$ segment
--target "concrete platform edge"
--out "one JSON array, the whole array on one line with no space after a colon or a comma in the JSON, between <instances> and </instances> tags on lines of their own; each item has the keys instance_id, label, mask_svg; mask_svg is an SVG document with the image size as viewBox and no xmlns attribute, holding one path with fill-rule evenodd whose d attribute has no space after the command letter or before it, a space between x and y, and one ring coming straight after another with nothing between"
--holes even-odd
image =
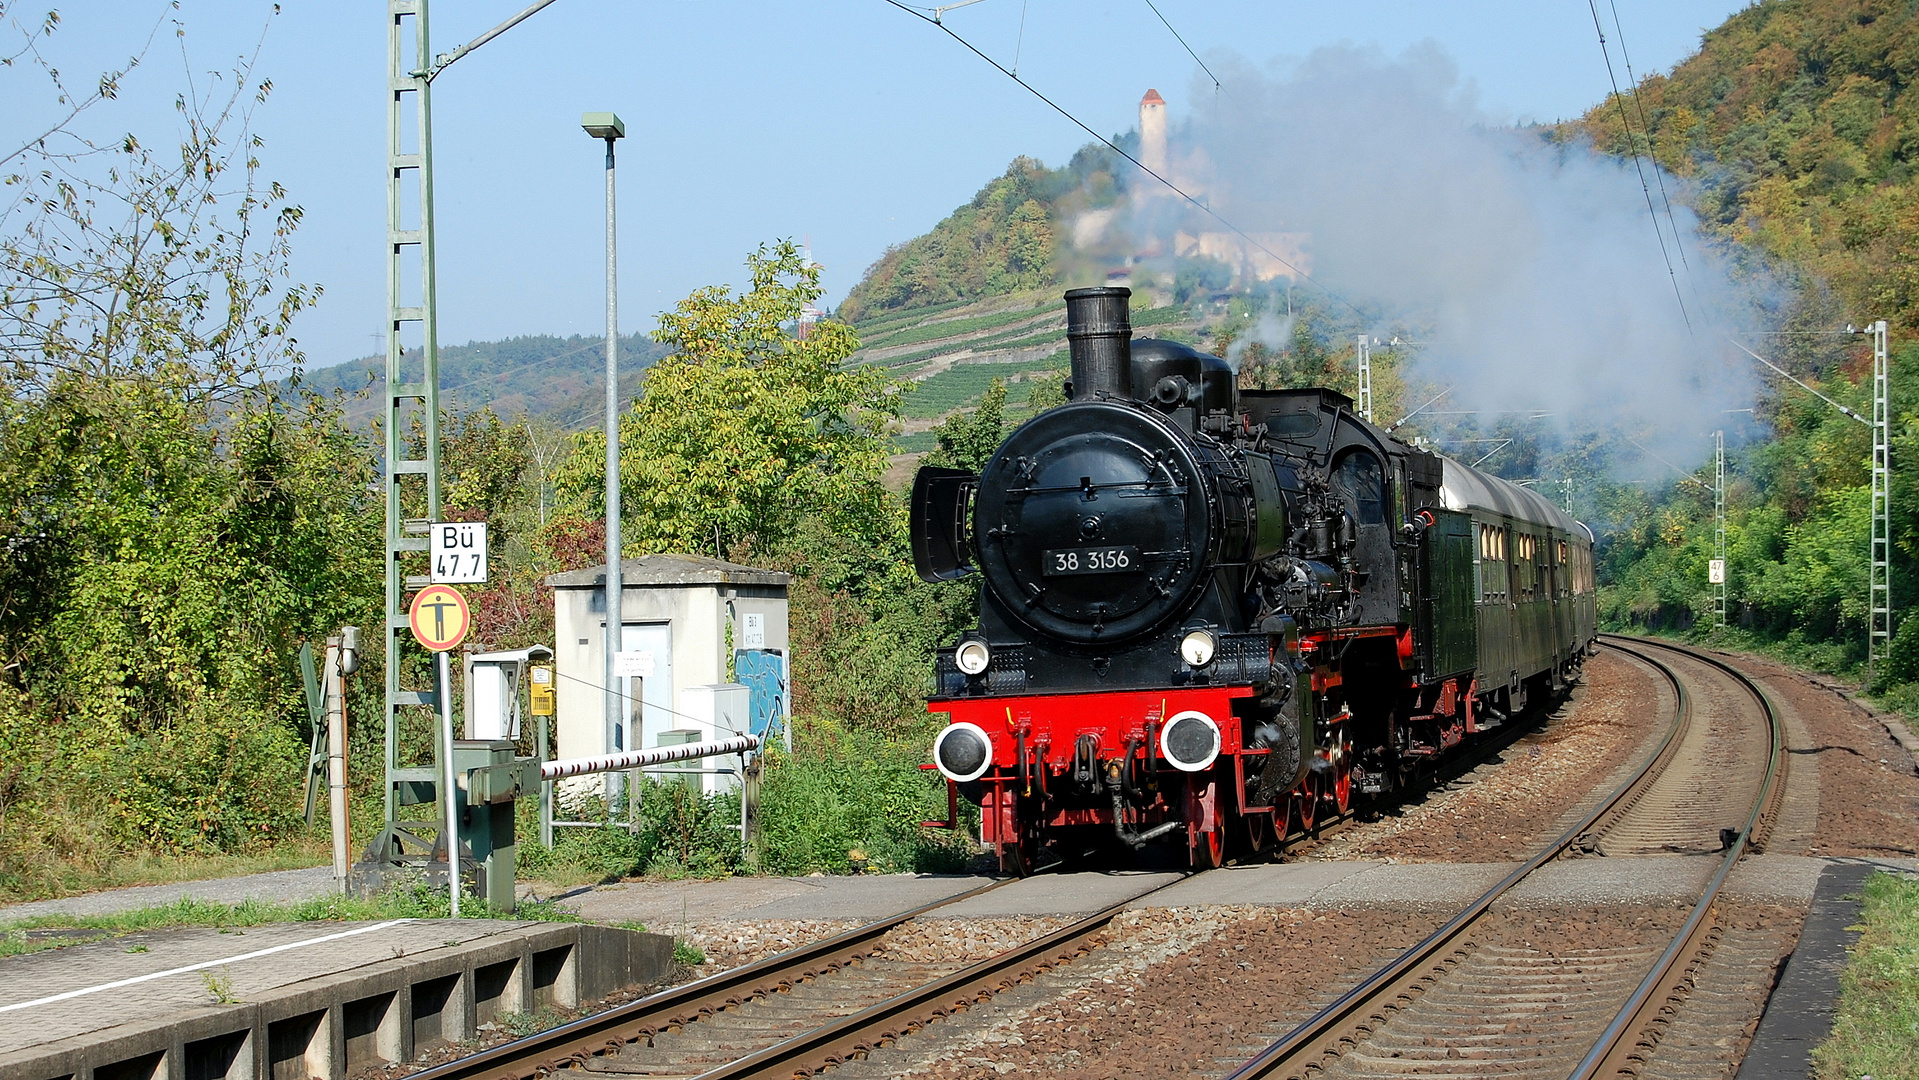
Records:
<instances>
[{"instance_id":1,"label":"concrete platform edge","mask_svg":"<svg viewBox=\"0 0 1919 1080\"><path fill-rule=\"evenodd\" d=\"M672 938L597 925L559 923L517 927L474 941L359 966L345 972L295 983L263 994L259 1000L227 1005L209 1004L189 1013L140 1019L0 1056L0 1080L339 1080L382 1063L410 1060L434 1044L472 1039L479 1025L503 1013L532 1011L544 1005L572 1006L663 977L672 965Z\"/></svg>"},{"instance_id":2,"label":"concrete platform edge","mask_svg":"<svg viewBox=\"0 0 1919 1080\"><path fill-rule=\"evenodd\" d=\"M1829 1035L1837 1003L1840 977L1847 960L1846 950L1860 935L1849 928L1857 923L1862 903L1857 896L1867 876L1883 867L1871 863L1833 860L1823 869L1797 945L1785 965L1737 1073L1737 1080L1804 1080L1812 1075L1811 1051Z\"/></svg>"}]
</instances>

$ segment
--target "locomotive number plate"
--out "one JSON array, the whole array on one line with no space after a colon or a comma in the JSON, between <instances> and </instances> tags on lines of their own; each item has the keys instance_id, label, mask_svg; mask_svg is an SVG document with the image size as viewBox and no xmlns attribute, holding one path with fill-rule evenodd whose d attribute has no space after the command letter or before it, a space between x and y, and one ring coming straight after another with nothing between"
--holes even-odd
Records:
<instances>
[{"instance_id":1,"label":"locomotive number plate","mask_svg":"<svg viewBox=\"0 0 1919 1080\"><path fill-rule=\"evenodd\" d=\"M1057 549L1044 551L1043 576L1142 572L1144 568L1139 549L1132 546L1117 546L1073 549Z\"/></svg>"}]
</instances>

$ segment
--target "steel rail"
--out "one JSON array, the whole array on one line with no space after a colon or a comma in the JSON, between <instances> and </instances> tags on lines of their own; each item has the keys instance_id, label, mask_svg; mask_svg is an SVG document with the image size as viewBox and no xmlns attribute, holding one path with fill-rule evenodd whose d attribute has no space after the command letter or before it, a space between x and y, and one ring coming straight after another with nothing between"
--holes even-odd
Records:
<instances>
[{"instance_id":1,"label":"steel rail","mask_svg":"<svg viewBox=\"0 0 1919 1080\"><path fill-rule=\"evenodd\" d=\"M1666 649L1722 671L1753 697L1766 719L1770 733L1770 749L1765 781L1743 826L1726 851L1721 864L1676 936L1633 992L1577 1067L1569 1075L1569 1080L1589 1080L1602 1075L1636 1074L1655 1042L1645 1034L1691 976L1696 961L1702 959L1712 923L1709 917L1729 874L1761 828L1769 827L1768 818L1784 788L1778 781L1784 764L1782 723L1765 690L1741 671L1703 652L1654 640L1633 638L1633 643Z\"/></svg>"},{"instance_id":2,"label":"steel rail","mask_svg":"<svg viewBox=\"0 0 1919 1080\"><path fill-rule=\"evenodd\" d=\"M616 1051L626 1044L663 1029L679 1026L733 1005L738 1005L807 977L835 970L870 952L875 942L891 929L928 912L996 889L1020 879L1007 878L748 964L541 1032L412 1074L410 1080L528 1080L590 1057Z\"/></svg>"},{"instance_id":3,"label":"steel rail","mask_svg":"<svg viewBox=\"0 0 1919 1080\"><path fill-rule=\"evenodd\" d=\"M1247 1080L1288 1075L1287 1067L1303 1058L1319 1060L1346 1041L1354 1020L1375 1002L1417 998L1422 993L1421 984L1429 977L1452 967L1464 954L1448 948L1502 896L1527 876L1574 844L1597 821L1637 791L1669 761L1690 724L1693 699L1674 671L1654 659L1611 645L1649 664L1668 681L1677 698L1673 725L1638 770L1558 838L1512 872L1434 932L1364 979L1230 1074L1226 1080Z\"/></svg>"}]
</instances>

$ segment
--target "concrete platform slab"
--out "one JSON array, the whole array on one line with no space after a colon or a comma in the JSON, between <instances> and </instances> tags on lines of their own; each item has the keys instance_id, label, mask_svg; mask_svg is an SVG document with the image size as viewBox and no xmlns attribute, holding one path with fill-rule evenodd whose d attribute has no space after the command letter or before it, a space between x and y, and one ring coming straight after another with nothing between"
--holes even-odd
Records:
<instances>
[{"instance_id":1,"label":"concrete platform slab","mask_svg":"<svg viewBox=\"0 0 1919 1080\"><path fill-rule=\"evenodd\" d=\"M1134 899L1186 876L1182 871L1117 871L1111 872L1044 873L1010 884L979 897L964 900L931 913L931 917L963 918L1053 914L1090 914Z\"/></svg>"},{"instance_id":2,"label":"concrete platform slab","mask_svg":"<svg viewBox=\"0 0 1919 1080\"><path fill-rule=\"evenodd\" d=\"M851 877L787 878L734 878L710 880L624 882L582 890L555 898L561 906L595 922L639 922L653 930L672 933L682 925L779 920L837 919L875 921L989 884L995 879L983 876L898 874Z\"/></svg>"},{"instance_id":3,"label":"concrete platform slab","mask_svg":"<svg viewBox=\"0 0 1919 1080\"><path fill-rule=\"evenodd\" d=\"M1455 864L1318 861L1233 867L1198 876L1134 902L1137 908L1218 904L1294 907L1442 910L1462 906L1485 892L1520 864L1513 863ZM1712 857L1674 856L1563 860L1546 865L1512 891L1501 903L1513 906L1626 903L1691 903L1718 864ZM1738 900L1801 906L1809 904L1826 860L1796 856L1762 855L1744 859L1728 878L1726 896Z\"/></svg>"},{"instance_id":4,"label":"concrete platform slab","mask_svg":"<svg viewBox=\"0 0 1919 1080\"><path fill-rule=\"evenodd\" d=\"M273 925L224 931L206 928L165 930L0 959L0 1054L113 1026L130 1016L154 1016L171 1011L199 1012L219 1003L208 988L208 979L223 980L227 995L243 1003L274 989L384 961L489 938L537 923L466 920L408 921L364 923L309 923Z\"/></svg>"},{"instance_id":5,"label":"concrete platform slab","mask_svg":"<svg viewBox=\"0 0 1919 1080\"><path fill-rule=\"evenodd\" d=\"M1206 905L1252 905L1282 907L1312 907L1317 897L1333 886L1386 864L1368 861L1327 861L1229 867L1187 880L1133 902L1132 907L1176 907Z\"/></svg>"}]
</instances>

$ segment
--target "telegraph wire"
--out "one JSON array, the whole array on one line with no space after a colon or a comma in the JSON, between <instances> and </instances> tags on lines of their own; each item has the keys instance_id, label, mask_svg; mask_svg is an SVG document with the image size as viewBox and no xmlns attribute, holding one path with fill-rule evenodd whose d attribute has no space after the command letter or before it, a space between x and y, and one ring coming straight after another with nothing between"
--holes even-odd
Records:
<instances>
[{"instance_id":1,"label":"telegraph wire","mask_svg":"<svg viewBox=\"0 0 1919 1080\"><path fill-rule=\"evenodd\" d=\"M1191 47L1160 11L1152 0L1145 0L1148 6L1168 30L1215 84L1216 94L1222 89L1220 81L1217 77L1197 55Z\"/></svg>"},{"instance_id":2,"label":"telegraph wire","mask_svg":"<svg viewBox=\"0 0 1919 1080\"><path fill-rule=\"evenodd\" d=\"M1684 320L1690 334L1695 333L1679 286L1670 255L1667 249L1664 230L1659 225L1658 212L1653 203L1640 156L1632 132L1604 33L1603 26L1596 8L1596 0L1588 0L1614 97L1646 202L1663 260L1666 266Z\"/></svg>"},{"instance_id":3,"label":"telegraph wire","mask_svg":"<svg viewBox=\"0 0 1919 1080\"><path fill-rule=\"evenodd\" d=\"M1363 310L1260 242L1214 210L1126 152L1070 112L938 20L899 0L883 0L888 4L938 28L969 51L1012 80L1090 136L1251 245L1294 273L1300 279L1310 283L1363 319L1368 317Z\"/></svg>"}]
</instances>

